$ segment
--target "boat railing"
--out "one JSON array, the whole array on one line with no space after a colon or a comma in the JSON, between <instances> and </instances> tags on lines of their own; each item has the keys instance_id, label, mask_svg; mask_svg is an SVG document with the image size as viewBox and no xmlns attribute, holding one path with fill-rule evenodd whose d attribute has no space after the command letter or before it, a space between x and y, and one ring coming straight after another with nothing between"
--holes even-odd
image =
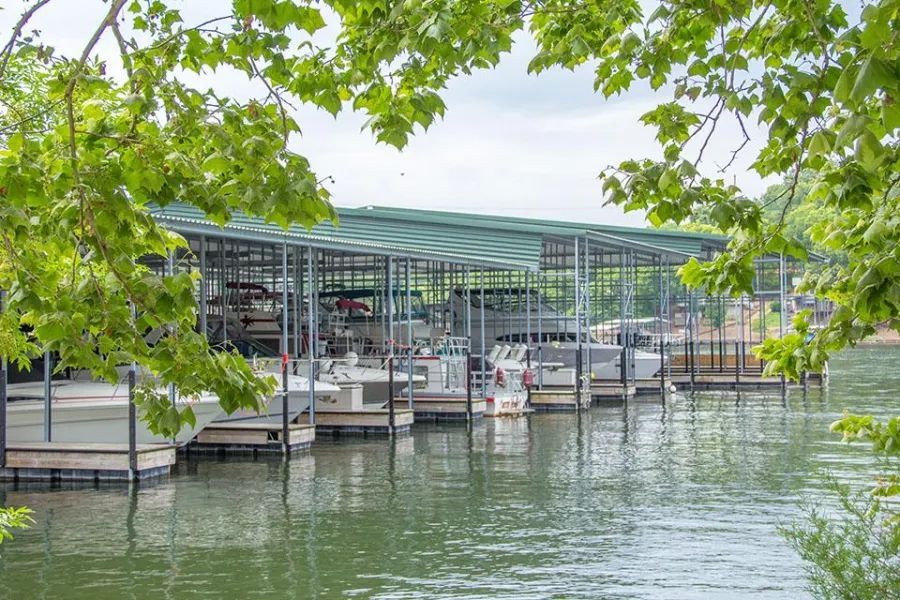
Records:
<instances>
[{"instance_id":1,"label":"boat railing","mask_svg":"<svg viewBox=\"0 0 900 600\"><path fill-rule=\"evenodd\" d=\"M430 345L432 353L439 356L464 357L468 354L470 347L469 339L465 337L448 336L444 336L439 338L432 338Z\"/></svg>"},{"instance_id":2,"label":"boat railing","mask_svg":"<svg viewBox=\"0 0 900 600\"><path fill-rule=\"evenodd\" d=\"M525 390L524 378L523 373L519 371L503 370L502 384L500 384L496 368L489 368L484 373L482 378L481 370L473 370L471 380L472 389L480 389L483 381L486 390L490 393L496 393L500 391L520 392Z\"/></svg>"}]
</instances>

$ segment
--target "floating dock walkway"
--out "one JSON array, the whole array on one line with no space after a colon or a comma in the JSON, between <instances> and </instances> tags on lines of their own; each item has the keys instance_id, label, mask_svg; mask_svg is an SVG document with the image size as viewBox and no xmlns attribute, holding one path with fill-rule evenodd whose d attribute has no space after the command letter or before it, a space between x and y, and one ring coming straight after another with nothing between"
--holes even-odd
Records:
<instances>
[{"instance_id":1,"label":"floating dock walkway","mask_svg":"<svg viewBox=\"0 0 900 600\"><path fill-rule=\"evenodd\" d=\"M548 387L541 390L532 390L530 400L532 409L536 412L553 412L572 411L589 407L591 402L591 392L588 390L582 390L579 395L578 391L571 388L548 389Z\"/></svg>"},{"instance_id":2,"label":"floating dock walkway","mask_svg":"<svg viewBox=\"0 0 900 600\"><path fill-rule=\"evenodd\" d=\"M393 426L390 422L389 409L372 409L339 411L335 410L317 410L315 414L315 428L317 434L348 435L392 435L409 433L414 420L414 412L409 409L395 409ZM302 424L309 424L309 414L305 412L298 417L298 422Z\"/></svg>"},{"instance_id":3,"label":"floating dock walkway","mask_svg":"<svg viewBox=\"0 0 900 600\"><path fill-rule=\"evenodd\" d=\"M214 423L204 428L187 448L188 452L271 454L284 454L309 449L315 439L316 430L315 426L297 423L290 423L288 429L288 440L286 445L283 440L283 424L248 421L240 422Z\"/></svg>"},{"instance_id":4,"label":"floating dock walkway","mask_svg":"<svg viewBox=\"0 0 900 600\"><path fill-rule=\"evenodd\" d=\"M176 460L176 446L163 444L138 444L136 450L136 467L132 476L129 461L129 444L52 442L41 442L29 443L15 442L7 446L5 456L5 467L0 468L0 481L23 481L52 482L67 481L124 482L162 477L169 475Z\"/></svg>"},{"instance_id":5,"label":"floating dock walkway","mask_svg":"<svg viewBox=\"0 0 900 600\"><path fill-rule=\"evenodd\" d=\"M413 410L416 422L433 422L466 421L468 417L466 397L435 397L423 396L414 398ZM484 417L487 410L487 401L479 397L472 397L472 418L477 419Z\"/></svg>"}]
</instances>

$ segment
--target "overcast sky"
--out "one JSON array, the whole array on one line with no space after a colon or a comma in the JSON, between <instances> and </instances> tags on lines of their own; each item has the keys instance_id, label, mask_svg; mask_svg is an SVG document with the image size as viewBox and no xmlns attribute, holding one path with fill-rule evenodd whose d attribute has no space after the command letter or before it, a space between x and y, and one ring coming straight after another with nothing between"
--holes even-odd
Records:
<instances>
[{"instance_id":1,"label":"overcast sky","mask_svg":"<svg viewBox=\"0 0 900 600\"><path fill-rule=\"evenodd\" d=\"M639 87L626 95L608 100L593 92L591 68L529 76L525 69L535 49L527 35L521 35L511 54L496 68L452 81L443 95L448 108L445 119L437 121L428 132L420 132L402 152L375 142L371 134L360 129L365 117L345 111L336 119L321 111L301 109L298 119L304 134L293 142L294 148L308 157L319 177L332 176L335 182L328 185L336 205L353 206L373 204L587 221L613 224L644 225L643 214L624 214L617 207L602 207L601 187L596 177L602 168L628 158L659 157L652 130L639 124L640 115L671 96ZM99 0L67 1L52 3L35 17L32 25L42 31L43 38L65 55L79 54L109 6ZM730 147L739 141L736 129L727 126L709 146L704 166L709 173L716 173L715 163L726 163ZM754 145L725 177L738 182L748 195L757 195L768 185L747 169ZM189 24L224 13L221 2L183 2L185 21ZM207 79L220 91L240 96L247 94L246 80L226 74ZM21 13L21 3L6 4L0 18L5 43L15 18ZM110 35L98 47L98 53L115 61L116 52Z\"/></svg>"}]
</instances>

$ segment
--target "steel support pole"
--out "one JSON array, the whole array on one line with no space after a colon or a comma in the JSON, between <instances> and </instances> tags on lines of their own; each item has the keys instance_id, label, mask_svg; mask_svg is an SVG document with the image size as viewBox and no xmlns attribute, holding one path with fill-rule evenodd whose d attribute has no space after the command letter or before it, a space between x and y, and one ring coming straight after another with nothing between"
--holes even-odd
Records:
<instances>
[{"instance_id":1,"label":"steel support pole","mask_svg":"<svg viewBox=\"0 0 900 600\"><path fill-rule=\"evenodd\" d=\"M543 341L542 320L542 308L543 302L540 272L536 273L537 287L537 300L538 304L537 309L537 352L538 374L537 381L539 390L543 390L543 364L542 345Z\"/></svg>"},{"instance_id":2,"label":"steel support pole","mask_svg":"<svg viewBox=\"0 0 900 600\"><path fill-rule=\"evenodd\" d=\"M525 309L526 317L526 369L531 373L531 348L532 340L531 321L532 317L531 294L531 272L526 270L525 273L525 283L526 305ZM531 389L534 380L532 378L532 383L526 390L526 407L531 408Z\"/></svg>"},{"instance_id":3,"label":"steel support pole","mask_svg":"<svg viewBox=\"0 0 900 600\"><path fill-rule=\"evenodd\" d=\"M223 348L227 347L228 336L227 333L227 278L225 273L226 255L226 244L223 237L220 241L220 307L222 311L222 338Z\"/></svg>"},{"instance_id":4,"label":"steel support pole","mask_svg":"<svg viewBox=\"0 0 900 600\"><path fill-rule=\"evenodd\" d=\"M586 360L585 362L588 376L587 381L589 390L593 381L593 377L591 347L593 341L591 299L591 272L592 274L589 240L585 237L584 246L584 289L586 334L585 338L586 344Z\"/></svg>"},{"instance_id":5,"label":"steel support pole","mask_svg":"<svg viewBox=\"0 0 900 600\"><path fill-rule=\"evenodd\" d=\"M7 362L5 356L0 367L0 468L5 468L6 464L7 432L7 410L8 406L7 389Z\"/></svg>"},{"instance_id":6,"label":"steel support pole","mask_svg":"<svg viewBox=\"0 0 900 600\"><path fill-rule=\"evenodd\" d=\"M481 396L482 400L486 400L486 359L485 322L485 299L484 276L483 266L480 270L480 304L481 310L479 311L480 321L480 328L481 350L480 356L481 378Z\"/></svg>"},{"instance_id":7,"label":"steel support pole","mask_svg":"<svg viewBox=\"0 0 900 600\"><path fill-rule=\"evenodd\" d=\"M309 364L308 369L308 379L309 423L315 426L315 393L316 369L316 360L314 354L313 336L317 335L315 331L317 307L314 291L316 287L313 280L313 249L310 245L307 250L307 255L306 268L307 274L306 278L307 286L308 308L308 323L307 348Z\"/></svg>"},{"instance_id":8,"label":"steel support pole","mask_svg":"<svg viewBox=\"0 0 900 600\"><path fill-rule=\"evenodd\" d=\"M466 376L466 389L467 417L472 414L472 354L471 350L472 346L471 308L470 271L470 267L466 264L464 274L464 280L465 290L464 299L465 303L464 322L465 326L464 331L467 340L465 378Z\"/></svg>"},{"instance_id":9,"label":"steel support pole","mask_svg":"<svg viewBox=\"0 0 900 600\"><path fill-rule=\"evenodd\" d=\"M293 357L298 360L301 356L300 343L300 321L302 317L302 308L301 304L302 300L301 294L298 290L298 281L300 278L299 253L295 246L293 253L292 268L292 312L293 310L292 325Z\"/></svg>"},{"instance_id":10,"label":"steel support pole","mask_svg":"<svg viewBox=\"0 0 900 600\"><path fill-rule=\"evenodd\" d=\"M0 468L4 468L6 464L7 430L7 385L8 381L7 370L8 366L6 356L0 357ZM6 298L6 291L0 291L0 314L5 310Z\"/></svg>"},{"instance_id":11,"label":"steel support pole","mask_svg":"<svg viewBox=\"0 0 900 600\"><path fill-rule=\"evenodd\" d=\"M580 409L580 402L583 385L582 340L581 271L581 256L580 251L579 238L575 236L574 243L574 282L575 304L575 313L576 355L576 383L575 388L576 396L576 410Z\"/></svg>"},{"instance_id":12,"label":"steel support pole","mask_svg":"<svg viewBox=\"0 0 900 600\"><path fill-rule=\"evenodd\" d=\"M134 397L134 392L136 384L136 363L132 361L128 374L128 396L129 400L128 411L128 450L129 480L134 481L138 479L136 437L136 422L137 418Z\"/></svg>"},{"instance_id":13,"label":"steel support pole","mask_svg":"<svg viewBox=\"0 0 900 600\"><path fill-rule=\"evenodd\" d=\"M664 340L665 336L664 331L664 320L666 312L664 308L664 289L663 276L662 257L656 257L654 261L657 266L657 271L659 290L658 300L659 302L658 313L659 317L658 326L660 362L660 370L659 374L660 382L660 391L663 398L666 392L665 383L665 363Z\"/></svg>"},{"instance_id":14,"label":"steel support pole","mask_svg":"<svg viewBox=\"0 0 900 600\"><path fill-rule=\"evenodd\" d=\"M288 289L287 285L288 279L288 246L286 242L282 246L282 310L281 347L282 395L282 449L286 455L289 451L290 444L289 433L289 384L288 369L289 359L288 328Z\"/></svg>"},{"instance_id":15,"label":"steel support pole","mask_svg":"<svg viewBox=\"0 0 900 600\"><path fill-rule=\"evenodd\" d=\"M407 394L408 408L413 410L414 406L413 381L413 336L412 313L411 274L411 260L408 256L405 260L405 289L407 317L407 341L407 380Z\"/></svg>"},{"instance_id":16,"label":"steel support pole","mask_svg":"<svg viewBox=\"0 0 900 600\"><path fill-rule=\"evenodd\" d=\"M52 442L52 395L51 376L52 372L51 365L51 356L49 352L44 352L44 367L43 371L44 383L44 425L43 436L45 442Z\"/></svg>"},{"instance_id":17,"label":"steel support pole","mask_svg":"<svg viewBox=\"0 0 900 600\"><path fill-rule=\"evenodd\" d=\"M780 304L779 317L779 339L783 339L785 331L786 297L786 284L785 279L786 277L784 255L779 253L779 300ZM783 394L786 388L786 379L783 372L779 374Z\"/></svg>"},{"instance_id":18,"label":"steel support pole","mask_svg":"<svg viewBox=\"0 0 900 600\"><path fill-rule=\"evenodd\" d=\"M619 340L622 346L620 362L620 381L623 386L624 393L628 378L628 342L629 332L627 331L626 312L625 261L625 254L624 249L619 252L619 277L620 299L620 331Z\"/></svg>"},{"instance_id":19,"label":"steel support pole","mask_svg":"<svg viewBox=\"0 0 900 600\"><path fill-rule=\"evenodd\" d=\"M205 236L200 236L200 242L199 269L200 275L199 320L200 330L204 338L208 340L208 300L207 296L208 292L207 277L207 240Z\"/></svg>"},{"instance_id":20,"label":"steel support pole","mask_svg":"<svg viewBox=\"0 0 900 600\"><path fill-rule=\"evenodd\" d=\"M385 308L387 312L387 363L389 384L387 392L388 396L387 400L389 413L389 435L393 435L395 426L394 385L394 367L393 363L394 351L394 294L393 271L393 256L386 256L386 297Z\"/></svg>"},{"instance_id":21,"label":"steel support pole","mask_svg":"<svg viewBox=\"0 0 900 600\"><path fill-rule=\"evenodd\" d=\"M171 250L167 252L167 275L171 277L175 275L175 261L173 252ZM174 382L168 385L168 394L170 403L174 406L176 403L176 391ZM171 332L171 327L168 328Z\"/></svg>"}]
</instances>

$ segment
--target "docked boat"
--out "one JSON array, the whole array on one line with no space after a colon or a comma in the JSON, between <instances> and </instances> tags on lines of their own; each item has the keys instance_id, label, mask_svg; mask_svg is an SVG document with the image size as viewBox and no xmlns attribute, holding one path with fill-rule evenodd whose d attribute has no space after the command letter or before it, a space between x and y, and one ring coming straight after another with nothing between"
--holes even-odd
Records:
<instances>
[{"instance_id":1,"label":"docked boat","mask_svg":"<svg viewBox=\"0 0 900 600\"><path fill-rule=\"evenodd\" d=\"M473 352L482 353L480 335L475 335L483 315L485 331L485 345L489 348L496 344L512 345L526 343L531 349L533 362L538 360L537 347L540 340L541 351L540 362L560 363L565 367L575 367L578 344L576 319L557 310L534 290L529 291L531 299L528 303L525 289L484 289L484 307L479 293L470 293ZM585 361L590 347L591 371L597 371L621 354L622 346L602 343L595 338L585 329L581 332L585 337L581 347ZM447 306L457 331L462 331L467 308L464 291L457 288Z\"/></svg>"},{"instance_id":2,"label":"docked boat","mask_svg":"<svg viewBox=\"0 0 900 600\"><path fill-rule=\"evenodd\" d=\"M264 423L281 423L283 419L283 391L282 376L275 372L269 372L278 379L279 386L267 404L267 412L261 414L252 410L242 409L215 419L215 423L253 422ZM292 421L301 413L309 408L309 378L297 375L288 375L288 420ZM320 401L341 393L341 387L326 382L316 381L314 388L314 395L317 401L317 408Z\"/></svg>"},{"instance_id":3,"label":"docked boat","mask_svg":"<svg viewBox=\"0 0 900 600\"><path fill-rule=\"evenodd\" d=\"M486 363L490 369L486 376L486 395L487 407L484 415L497 417L501 416L522 414L527 409L528 397L528 387L533 383L533 374L527 365L526 355L528 349L525 344L518 344L514 347L495 345L486 357Z\"/></svg>"},{"instance_id":4,"label":"docked boat","mask_svg":"<svg viewBox=\"0 0 900 600\"><path fill-rule=\"evenodd\" d=\"M53 441L66 442L127 443L129 428L129 392L127 383L112 384L94 381L54 380L51 384L51 416ZM43 442L44 428L44 386L43 381L8 385L7 429L8 439L13 442ZM196 420L195 426L184 426L173 440L178 445L186 444L200 431L223 413L217 396L211 393L194 396L176 396L176 406L190 405ZM137 443L169 443L173 441L151 432L144 421L138 419L136 430Z\"/></svg>"},{"instance_id":5,"label":"docked boat","mask_svg":"<svg viewBox=\"0 0 900 600\"><path fill-rule=\"evenodd\" d=\"M340 332L340 337L332 344L336 353L354 352L361 356L369 354L381 354L387 340L407 340L411 336L413 340L431 340L444 335L444 330L434 327L425 305L421 291L411 289L408 294L412 306L407 309L407 291L395 290L393 300L395 313L392 332L387 321L386 295L382 290L369 289L347 289L324 292L318 295L320 307L327 316L322 329L331 333ZM336 343L343 340L344 344Z\"/></svg>"},{"instance_id":6,"label":"docked boat","mask_svg":"<svg viewBox=\"0 0 900 600\"><path fill-rule=\"evenodd\" d=\"M409 373L401 370L394 370L392 383L390 374L386 369L362 365L357 354L349 351L342 359L327 359L322 362L317 381L342 387L357 385L362 385L363 402L383 404L389 397L389 388L393 397L397 396L409 386ZM426 379L423 375L414 373L412 377L414 388L425 383ZM301 362L298 368L305 368L308 375L308 363Z\"/></svg>"},{"instance_id":7,"label":"docked boat","mask_svg":"<svg viewBox=\"0 0 900 600\"><path fill-rule=\"evenodd\" d=\"M648 379L652 378L658 374L662 364L660 354L635 349L632 367L635 379ZM619 380L621 377L621 357L618 358L597 370L593 372L593 378L599 380ZM668 362L668 357L666 357L666 365Z\"/></svg>"}]
</instances>

